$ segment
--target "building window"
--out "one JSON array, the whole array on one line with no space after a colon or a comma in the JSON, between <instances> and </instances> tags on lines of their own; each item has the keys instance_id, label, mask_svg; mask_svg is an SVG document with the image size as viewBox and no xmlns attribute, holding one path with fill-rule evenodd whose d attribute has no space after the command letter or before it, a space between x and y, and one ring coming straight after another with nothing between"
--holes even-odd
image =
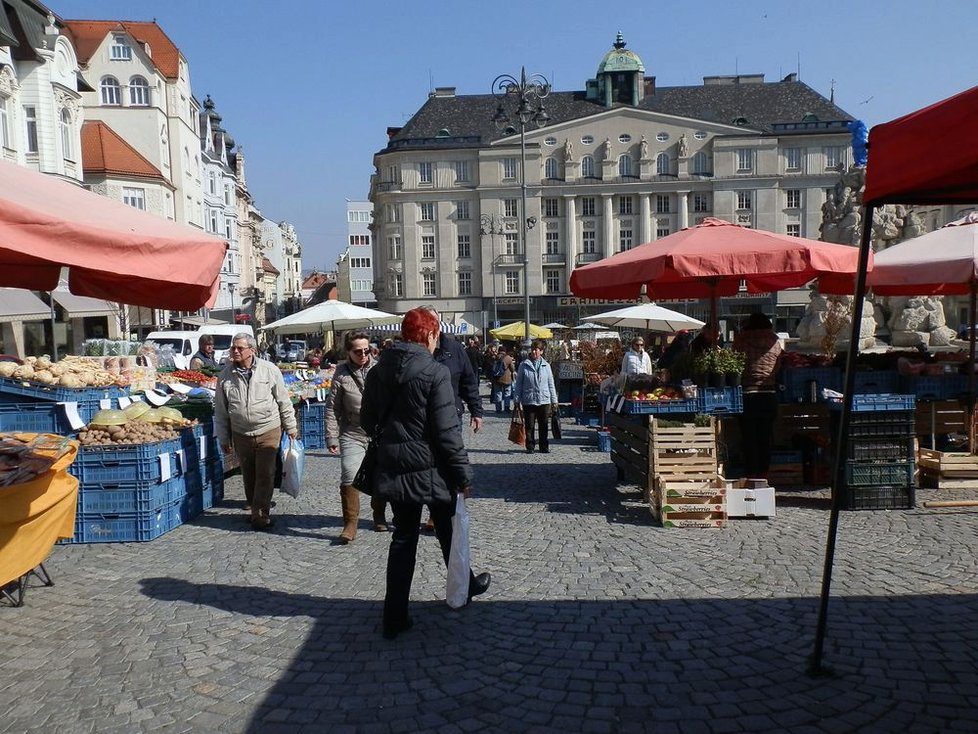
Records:
<instances>
[{"instance_id":1,"label":"building window","mask_svg":"<svg viewBox=\"0 0 978 734\"><path fill-rule=\"evenodd\" d=\"M559 200L556 198L546 198L543 200L544 206L544 216L549 217L559 217Z\"/></svg>"},{"instance_id":2,"label":"building window","mask_svg":"<svg viewBox=\"0 0 978 734\"><path fill-rule=\"evenodd\" d=\"M26 129L26 153L38 153L38 134L36 108L32 106L24 106ZM4 128L0 131L0 135L6 136L6 109L4 101L0 99L0 127Z\"/></svg>"},{"instance_id":3,"label":"building window","mask_svg":"<svg viewBox=\"0 0 978 734\"><path fill-rule=\"evenodd\" d=\"M797 189L789 189L785 191L786 197L786 208L801 208L801 190Z\"/></svg>"},{"instance_id":4,"label":"building window","mask_svg":"<svg viewBox=\"0 0 978 734\"><path fill-rule=\"evenodd\" d=\"M386 206L386 220L390 223L397 223L401 221L401 214L399 206L395 204L390 204Z\"/></svg>"},{"instance_id":5,"label":"building window","mask_svg":"<svg viewBox=\"0 0 978 734\"><path fill-rule=\"evenodd\" d=\"M458 201L456 204L456 220L466 220L470 219L470 209L468 201Z\"/></svg>"},{"instance_id":6,"label":"building window","mask_svg":"<svg viewBox=\"0 0 978 734\"><path fill-rule=\"evenodd\" d=\"M656 231L656 238L661 239L668 236L672 232L668 226L657 226Z\"/></svg>"},{"instance_id":7,"label":"building window","mask_svg":"<svg viewBox=\"0 0 978 734\"><path fill-rule=\"evenodd\" d=\"M432 235L423 235L421 238L421 259L431 260L435 259L435 237Z\"/></svg>"},{"instance_id":8,"label":"building window","mask_svg":"<svg viewBox=\"0 0 978 734\"><path fill-rule=\"evenodd\" d=\"M113 36L113 41L110 50L110 59L113 60L127 61L132 59L132 48L124 36Z\"/></svg>"},{"instance_id":9,"label":"building window","mask_svg":"<svg viewBox=\"0 0 978 734\"><path fill-rule=\"evenodd\" d=\"M517 176L517 159L513 158L507 158L502 160L502 180L515 180Z\"/></svg>"},{"instance_id":10,"label":"building window","mask_svg":"<svg viewBox=\"0 0 978 734\"><path fill-rule=\"evenodd\" d=\"M630 228L621 228L619 235L619 250L622 251L630 250L633 245L633 230Z\"/></svg>"},{"instance_id":11,"label":"building window","mask_svg":"<svg viewBox=\"0 0 978 734\"><path fill-rule=\"evenodd\" d=\"M749 173L754 171L754 150L747 148L736 149L737 165L736 169L738 173Z\"/></svg>"},{"instance_id":12,"label":"building window","mask_svg":"<svg viewBox=\"0 0 978 734\"><path fill-rule=\"evenodd\" d=\"M225 184L224 191L224 203L228 205L232 204L232 188L230 184Z\"/></svg>"},{"instance_id":13,"label":"building window","mask_svg":"<svg viewBox=\"0 0 978 734\"><path fill-rule=\"evenodd\" d=\"M620 134L618 138L619 143L626 144L630 142L632 138L629 134L625 133L626 134Z\"/></svg>"},{"instance_id":14,"label":"building window","mask_svg":"<svg viewBox=\"0 0 978 734\"><path fill-rule=\"evenodd\" d=\"M550 136L548 136L544 141L545 145L550 146L554 146L558 143L556 137Z\"/></svg>"},{"instance_id":15,"label":"building window","mask_svg":"<svg viewBox=\"0 0 978 734\"><path fill-rule=\"evenodd\" d=\"M62 144L63 156L65 159L74 160L73 139L73 127L70 112L66 109L62 109L59 118L59 126Z\"/></svg>"},{"instance_id":16,"label":"building window","mask_svg":"<svg viewBox=\"0 0 978 734\"><path fill-rule=\"evenodd\" d=\"M843 159L843 149L839 146L828 146L824 148L825 164L825 170L841 170Z\"/></svg>"},{"instance_id":17,"label":"building window","mask_svg":"<svg viewBox=\"0 0 978 734\"><path fill-rule=\"evenodd\" d=\"M548 179L559 179L560 177L559 164L556 158L551 157L546 159L545 166L545 177Z\"/></svg>"},{"instance_id":18,"label":"building window","mask_svg":"<svg viewBox=\"0 0 978 734\"><path fill-rule=\"evenodd\" d=\"M737 191L737 209L742 210L752 210L752 191Z\"/></svg>"},{"instance_id":19,"label":"building window","mask_svg":"<svg viewBox=\"0 0 978 734\"><path fill-rule=\"evenodd\" d=\"M107 76L101 80L100 84L101 104L107 106L117 106L121 105L121 89L118 81L115 77Z\"/></svg>"},{"instance_id":20,"label":"building window","mask_svg":"<svg viewBox=\"0 0 978 734\"><path fill-rule=\"evenodd\" d=\"M595 168L593 156L587 155L581 159L581 174L583 178L595 178Z\"/></svg>"},{"instance_id":21,"label":"building window","mask_svg":"<svg viewBox=\"0 0 978 734\"><path fill-rule=\"evenodd\" d=\"M692 158L692 173L695 175L710 175L708 157L706 153L702 151L698 151Z\"/></svg>"},{"instance_id":22,"label":"building window","mask_svg":"<svg viewBox=\"0 0 978 734\"><path fill-rule=\"evenodd\" d=\"M359 292L367 292L371 290L372 284L370 280L364 279L355 279L351 281L351 290Z\"/></svg>"},{"instance_id":23,"label":"building window","mask_svg":"<svg viewBox=\"0 0 978 734\"><path fill-rule=\"evenodd\" d=\"M592 230L584 230L582 233L582 252L586 254L594 254L597 252L596 237L596 231Z\"/></svg>"},{"instance_id":24,"label":"building window","mask_svg":"<svg viewBox=\"0 0 978 734\"><path fill-rule=\"evenodd\" d=\"M212 195L216 194L216 172L210 171L208 174L208 193Z\"/></svg>"},{"instance_id":25,"label":"building window","mask_svg":"<svg viewBox=\"0 0 978 734\"><path fill-rule=\"evenodd\" d=\"M633 213L633 196L621 196L619 199L619 214L624 215L629 215Z\"/></svg>"},{"instance_id":26,"label":"building window","mask_svg":"<svg viewBox=\"0 0 978 734\"><path fill-rule=\"evenodd\" d=\"M508 295L515 295L520 293L520 273L517 271L507 271L505 274L505 293Z\"/></svg>"},{"instance_id":27,"label":"building window","mask_svg":"<svg viewBox=\"0 0 978 734\"><path fill-rule=\"evenodd\" d=\"M216 234L218 231L218 210L212 209L209 212L209 226L210 224L209 232Z\"/></svg>"},{"instance_id":28,"label":"building window","mask_svg":"<svg viewBox=\"0 0 978 734\"><path fill-rule=\"evenodd\" d=\"M420 210L420 219L423 221L435 221L435 202L425 202L419 204Z\"/></svg>"},{"instance_id":29,"label":"building window","mask_svg":"<svg viewBox=\"0 0 978 734\"><path fill-rule=\"evenodd\" d=\"M371 257L351 257L350 260L350 268L371 268Z\"/></svg>"},{"instance_id":30,"label":"building window","mask_svg":"<svg viewBox=\"0 0 978 734\"><path fill-rule=\"evenodd\" d=\"M668 133L663 131L656 134L656 141L663 142L668 141L670 137Z\"/></svg>"},{"instance_id":31,"label":"building window","mask_svg":"<svg viewBox=\"0 0 978 734\"><path fill-rule=\"evenodd\" d=\"M353 246L370 246L370 235L349 235L349 244Z\"/></svg>"},{"instance_id":32,"label":"building window","mask_svg":"<svg viewBox=\"0 0 978 734\"><path fill-rule=\"evenodd\" d=\"M670 195L658 194L656 196L656 213L668 213L671 211L670 202Z\"/></svg>"},{"instance_id":33,"label":"building window","mask_svg":"<svg viewBox=\"0 0 978 734\"><path fill-rule=\"evenodd\" d=\"M129 86L129 100L130 106L148 106L150 103L150 92L148 83L145 78L139 76L135 76L130 79Z\"/></svg>"},{"instance_id":34,"label":"building window","mask_svg":"<svg viewBox=\"0 0 978 734\"><path fill-rule=\"evenodd\" d=\"M785 171L801 171L802 165L802 148L788 148L784 150L785 158Z\"/></svg>"},{"instance_id":35,"label":"building window","mask_svg":"<svg viewBox=\"0 0 978 734\"><path fill-rule=\"evenodd\" d=\"M455 179L457 183L466 182L470 182L470 176L469 161L463 161L455 161L454 163Z\"/></svg>"},{"instance_id":36,"label":"building window","mask_svg":"<svg viewBox=\"0 0 978 734\"><path fill-rule=\"evenodd\" d=\"M549 269L545 271L546 294L557 294L561 292L561 275L559 270Z\"/></svg>"},{"instance_id":37,"label":"building window","mask_svg":"<svg viewBox=\"0 0 978 734\"><path fill-rule=\"evenodd\" d=\"M656 158L656 175L669 175L671 170L669 157L667 153L661 151Z\"/></svg>"},{"instance_id":38,"label":"building window","mask_svg":"<svg viewBox=\"0 0 978 734\"><path fill-rule=\"evenodd\" d=\"M707 194L694 194L693 199L693 212L710 212L709 199Z\"/></svg>"},{"instance_id":39,"label":"building window","mask_svg":"<svg viewBox=\"0 0 978 734\"><path fill-rule=\"evenodd\" d=\"M619 177L632 177L632 160L630 156L626 154L624 154L619 157L618 164L618 173Z\"/></svg>"},{"instance_id":40,"label":"building window","mask_svg":"<svg viewBox=\"0 0 978 734\"><path fill-rule=\"evenodd\" d=\"M596 201L595 197L583 197L581 200L581 216L596 216Z\"/></svg>"},{"instance_id":41,"label":"building window","mask_svg":"<svg viewBox=\"0 0 978 734\"><path fill-rule=\"evenodd\" d=\"M8 98L0 95L0 147L10 148L10 139L8 113ZM35 122L35 138L36 136L36 120Z\"/></svg>"},{"instance_id":42,"label":"building window","mask_svg":"<svg viewBox=\"0 0 978 734\"><path fill-rule=\"evenodd\" d=\"M581 138L581 143L584 145L589 145L593 144L594 140L593 135L583 135Z\"/></svg>"},{"instance_id":43,"label":"building window","mask_svg":"<svg viewBox=\"0 0 978 734\"><path fill-rule=\"evenodd\" d=\"M398 261L402 259L402 254L401 239L400 235L393 235L388 237L388 259L394 261Z\"/></svg>"},{"instance_id":44,"label":"building window","mask_svg":"<svg viewBox=\"0 0 978 734\"><path fill-rule=\"evenodd\" d=\"M389 278L389 291L391 296L396 297L403 297L403 275L399 273L392 273Z\"/></svg>"},{"instance_id":45,"label":"building window","mask_svg":"<svg viewBox=\"0 0 978 734\"><path fill-rule=\"evenodd\" d=\"M555 255L560 253L560 243L559 232L546 232L545 241L546 254L551 255Z\"/></svg>"},{"instance_id":46,"label":"building window","mask_svg":"<svg viewBox=\"0 0 978 734\"><path fill-rule=\"evenodd\" d=\"M433 184L433 166L431 162L422 162L418 164L419 176L419 182L422 184Z\"/></svg>"},{"instance_id":47,"label":"building window","mask_svg":"<svg viewBox=\"0 0 978 734\"><path fill-rule=\"evenodd\" d=\"M510 255L517 255L519 252L519 248L518 233L507 233L504 235L505 247L505 254Z\"/></svg>"},{"instance_id":48,"label":"building window","mask_svg":"<svg viewBox=\"0 0 978 734\"><path fill-rule=\"evenodd\" d=\"M436 273L422 273L422 295L428 297L437 296L436 281Z\"/></svg>"},{"instance_id":49,"label":"building window","mask_svg":"<svg viewBox=\"0 0 978 734\"><path fill-rule=\"evenodd\" d=\"M123 203L134 208L142 210L146 210L145 199L145 193L143 188L137 188L123 187Z\"/></svg>"},{"instance_id":50,"label":"building window","mask_svg":"<svg viewBox=\"0 0 978 734\"><path fill-rule=\"evenodd\" d=\"M458 272L458 295L463 296L472 295L472 272Z\"/></svg>"},{"instance_id":51,"label":"building window","mask_svg":"<svg viewBox=\"0 0 978 734\"><path fill-rule=\"evenodd\" d=\"M233 235L233 227L231 219L225 219L225 231L226 239L231 240Z\"/></svg>"},{"instance_id":52,"label":"building window","mask_svg":"<svg viewBox=\"0 0 978 734\"><path fill-rule=\"evenodd\" d=\"M518 217L518 199L506 199L503 201L504 207L504 216L514 218Z\"/></svg>"},{"instance_id":53,"label":"building window","mask_svg":"<svg viewBox=\"0 0 978 734\"><path fill-rule=\"evenodd\" d=\"M786 227L786 231L787 235L797 237L801 237L801 231L800 224L788 224Z\"/></svg>"},{"instance_id":54,"label":"building window","mask_svg":"<svg viewBox=\"0 0 978 734\"><path fill-rule=\"evenodd\" d=\"M457 237L457 244L458 258L471 258L471 239L469 234L459 234Z\"/></svg>"}]
</instances>

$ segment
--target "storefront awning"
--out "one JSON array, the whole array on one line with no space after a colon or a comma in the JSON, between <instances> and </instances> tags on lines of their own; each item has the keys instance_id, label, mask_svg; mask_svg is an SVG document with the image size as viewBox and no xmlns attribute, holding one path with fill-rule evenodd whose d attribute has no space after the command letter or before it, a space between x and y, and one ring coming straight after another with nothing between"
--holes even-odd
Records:
<instances>
[{"instance_id":1,"label":"storefront awning","mask_svg":"<svg viewBox=\"0 0 978 734\"><path fill-rule=\"evenodd\" d=\"M179 316L171 314L170 319L172 321L181 323L188 326L200 327L206 325L225 325L229 322L223 320L212 318L206 318L197 315L187 316Z\"/></svg>"},{"instance_id":2,"label":"storefront awning","mask_svg":"<svg viewBox=\"0 0 978 734\"><path fill-rule=\"evenodd\" d=\"M57 304L65 310L68 318L79 318L103 316L113 316L119 311L117 307L104 300L76 295L65 290L55 289L51 294Z\"/></svg>"},{"instance_id":3,"label":"storefront awning","mask_svg":"<svg viewBox=\"0 0 978 734\"><path fill-rule=\"evenodd\" d=\"M0 288L0 323L5 323L13 321L38 321L50 318L50 307L32 292L28 290L12 288Z\"/></svg>"}]
</instances>

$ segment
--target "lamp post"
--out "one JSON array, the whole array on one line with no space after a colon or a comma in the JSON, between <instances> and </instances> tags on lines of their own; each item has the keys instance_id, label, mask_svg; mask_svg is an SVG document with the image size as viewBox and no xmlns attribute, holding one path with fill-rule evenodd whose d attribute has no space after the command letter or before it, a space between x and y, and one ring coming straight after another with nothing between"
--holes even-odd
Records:
<instances>
[{"instance_id":1,"label":"lamp post","mask_svg":"<svg viewBox=\"0 0 978 734\"><path fill-rule=\"evenodd\" d=\"M528 349L530 342L530 320L529 265L527 247L527 231L535 222L531 223L527 213L526 152L525 134L527 126L531 123L539 129L548 123L549 119L542 102L550 93L550 83L542 74L531 74L528 78L524 67L521 67L520 78L506 74L498 76L492 83L493 94L499 101L493 121L497 128L501 130L509 124L510 120L504 107L504 102L515 101L515 121L519 123L520 141L520 181L521 191L520 232L523 261L524 317L524 347Z\"/></svg>"},{"instance_id":2,"label":"lamp post","mask_svg":"<svg viewBox=\"0 0 978 734\"><path fill-rule=\"evenodd\" d=\"M235 313L234 294L237 286L233 283L228 283L227 288L230 295L231 309L231 324L236 323L235 317Z\"/></svg>"},{"instance_id":3,"label":"lamp post","mask_svg":"<svg viewBox=\"0 0 978 734\"><path fill-rule=\"evenodd\" d=\"M495 215L483 214L480 219L480 233L483 237L487 235L490 237L492 258L490 275L492 282L493 329L499 326L498 319L496 284L496 265L495 236L504 234L503 224Z\"/></svg>"}]
</instances>

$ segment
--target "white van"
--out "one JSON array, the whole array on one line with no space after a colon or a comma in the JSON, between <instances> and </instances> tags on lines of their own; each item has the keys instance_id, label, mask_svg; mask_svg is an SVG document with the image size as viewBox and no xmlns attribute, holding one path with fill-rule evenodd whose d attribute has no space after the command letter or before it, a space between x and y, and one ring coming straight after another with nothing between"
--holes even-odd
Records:
<instances>
[{"instance_id":1,"label":"white van","mask_svg":"<svg viewBox=\"0 0 978 734\"><path fill-rule=\"evenodd\" d=\"M247 333L254 337L254 332L252 326L245 324L229 324L225 325L202 325L197 333L198 337L204 334L208 334L214 337L214 358L217 363L221 364L227 359L232 340L234 336L240 333ZM194 351L196 351L196 345Z\"/></svg>"}]
</instances>

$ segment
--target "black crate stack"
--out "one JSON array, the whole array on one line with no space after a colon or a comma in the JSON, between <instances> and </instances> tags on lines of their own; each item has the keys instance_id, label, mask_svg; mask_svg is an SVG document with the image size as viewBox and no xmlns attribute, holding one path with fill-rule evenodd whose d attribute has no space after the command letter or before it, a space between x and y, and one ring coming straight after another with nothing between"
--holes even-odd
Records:
<instances>
[{"instance_id":1,"label":"black crate stack","mask_svg":"<svg viewBox=\"0 0 978 734\"><path fill-rule=\"evenodd\" d=\"M843 492L841 508L849 510L912 509L915 505L915 420L913 395L856 395L846 439L845 464L841 485L836 490ZM841 412L833 412L833 435L836 435Z\"/></svg>"}]
</instances>

